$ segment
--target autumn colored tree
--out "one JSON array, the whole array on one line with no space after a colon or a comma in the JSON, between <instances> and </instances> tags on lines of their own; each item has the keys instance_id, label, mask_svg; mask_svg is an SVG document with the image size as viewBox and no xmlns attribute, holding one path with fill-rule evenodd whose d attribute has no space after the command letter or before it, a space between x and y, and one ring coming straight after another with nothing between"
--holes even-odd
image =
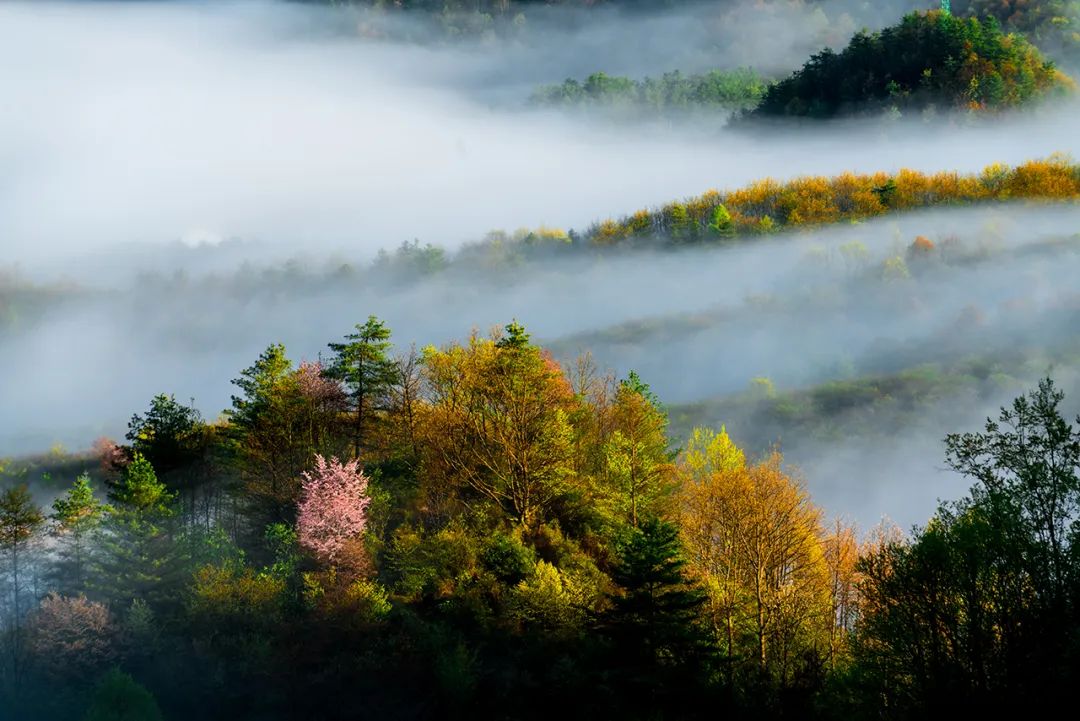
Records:
<instances>
[{"instance_id":1,"label":"autumn colored tree","mask_svg":"<svg viewBox=\"0 0 1080 721\"><path fill-rule=\"evenodd\" d=\"M404 457L409 467L413 469L420 460L419 429L422 399L422 387L421 356L413 345L409 351L395 358L396 372L396 379L389 391L389 415L392 422L392 433L398 455Z\"/></svg>"},{"instance_id":2,"label":"autumn colored tree","mask_svg":"<svg viewBox=\"0 0 1080 721\"><path fill-rule=\"evenodd\" d=\"M635 372L631 371L627 379L619 384L610 413L611 433L603 447L606 460L606 486L617 515L625 522L637 527L640 517L654 516L663 512L663 506L673 487L673 467L666 434L668 419L648 385L642 382Z\"/></svg>"},{"instance_id":3,"label":"autumn colored tree","mask_svg":"<svg viewBox=\"0 0 1080 721\"><path fill-rule=\"evenodd\" d=\"M110 438L104 437L98 437L92 445L92 451L99 464L99 470L108 483L115 479L130 459L123 448Z\"/></svg>"},{"instance_id":4,"label":"autumn colored tree","mask_svg":"<svg viewBox=\"0 0 1080 721\"><path fill-rule=\"evenodd\" d=\"M827 661L834 669L848 658L851 639L856 630L860 600L858 593L860 577L857 569L860 553L860 549L855 527L837 518L829 528L823 539L824 560L827 572L832 624L827 624L828 636L828 646Z\"/></svg>"},{"instance_id":5,"label":"autumn colored tree","mask_svg":"<svg viewBox=\"0 0 1080 721\"><path fill-rule=\"evenodd\" d=\"M744 635L748 632L749 600L747 585L747 567L742 552L749 522L751 490L744 454L731 440L724 429L717 433L709 429L695 428L679 460L681 483L679 492L680 526L690 572L701 580L710 597L706 609L727 659L734 660L744 653ZM728 663L729 672L735 665Z\"/></svg>"},{"instance_id":6,"label":"autumn colored tree","mask_svg":"<svg viewBox=\"0 0 1080 721\"><path fill-rule=\"evenodd\" d=\"M53 500L50 532L57 542L57 558L55 570L57 589L64 593L81 593L86 590L87 573L92 547L93 535L100 525L105 508L95 497L88 474L80 474L65 495Z\"/></svg>"},{"instance_id":7,"label":"autumn colored tree","mask_svg":"<svg viewBox=\"0 0 1080 721\"><path fill-rule=\"evenodd\" d=\"M800 648L812 646L822 632L830 630L833 620L824 613L828 608L828 580L821 542L820 510L813 505L802 483L784 472L780 453L774 453L763 461L748 468L751 492L747 531L741 544L750 582L749 586L754 612L753 624L757 645L757 656L762 669L771 667L783 681L794 668Z\"/></svg>"},{"instance_id":8,"label":"autumn colored tree","mask_svg":"<svg viewBox=\"0 0 1080 721\"><path fill-rule=\"evenodd\" d=\"M813 505L801 483L784 472L781 457L777 452L754 464L748 464L725 435L696 430L680 462L684 482L680 490L681 522L691 570L709 590L713 625L730 660L753 659L759 670L771 673L782 682L787 681L799 663L802 652L831 637L834 621L830 616L829 576L819 510Z\"/></svg>"},{"instance_id":9,"label":"autumn colored tree","mask_svg":"<svg viewBox=\"0 0 1080 721\"><path fill-rule=\"evenodd\" d=\"M573 471L571 459L572 437L569 414L575 399L558 365L532 344L520 324L508 324L505 334L486 339L474 335L466 346L454 344L442 350L425 348L423 362L430 405L425 413L425 468L429 494L455 496L469 504L470 496L496 504L518 522L527 526L540 522L564 489Z\"/></svg>"}]
</instances>

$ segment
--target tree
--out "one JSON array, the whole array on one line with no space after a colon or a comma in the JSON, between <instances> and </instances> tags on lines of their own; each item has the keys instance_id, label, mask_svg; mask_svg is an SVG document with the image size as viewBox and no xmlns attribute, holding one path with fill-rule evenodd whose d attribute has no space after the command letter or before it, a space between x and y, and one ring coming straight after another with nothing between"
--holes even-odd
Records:
<instances>
[{"instance_id":1,"label":"tree","mask_svg":"<svg viewBox=\"0 0 1080 721\"><path fill-rule=\"evenodd\" d=\"M743 653L748 614L747 569L742 552L750 516L750 500L752 493L743 452L731 442L725 430L716 433L708 429L695 428L679 460L681 483L679 493L680 525L690 571L701 580L709 595L707 610L716 634L728 659L732 661Z\"/></svg>"},{"instance_id":2,"label":"tree","mask_svg":"<svg viewBox=\"0 0 1080 721\"><path fill-rule=\"evenodd\" d=\"M397 367L396 380L390 391L390 414L394 424L393 432L398 453L406 458L410 469L419 461L420 455L418 432L422 388L421 359L413 345L408 352L396 358L395 362Z\"/></svg>"},{"instance_id":3,"label":"tree","mask_svg":"<svg viewBox=\"0 0 1080 721\"><path fill-rule=\"evenodd\" d=\"M58 589L66 593L79 593L84 591L86 583L86 571L92 536L100 524L105 508L94 496L89 476L85 473L78 476L66 495L54 500L53 506L51 534L58 542L57 554L58 560L56 570Z\"/></svg>"},{"instance_id":4,"label":"tree","mask_svg":"<svg viewBox=\"0 0 1080 721\"><path fill-rule=\"evenodd\" d=\"M105 516L101 538L100 576L98 581L105 596L114 604L126 605L134 599L151 601L170 600L171 590L166 584L175 569L176 549L173 543L170 523L175 515L175 497L157 477L151 464L140 454L136 454L120 479L109 492L110 506Z\"/></svg>"},{"instance_id":5,"label":"tree","mask_svg":"<svg viewBox=\"0 0 1080 721\"><path fill-rule=\"evenodd\" d=\"M84 721L162 721L163 717L154 696L145 688L126 673L114 668L107 673L96 688Z\"/></svg>"},{"instance_id":6,"label":"tree","mask_svg":"<svg viewBox=\"0 0 1080 721\"><path fill-rule=\"evenodd\" d=\"M92 602L83 597L67 597L51 593L43 599L31 619L30 648L37 666L54 679L69 679L77 683L83 682L99 669L113 661L118 654L118 630L109 611L103 604Z\"/></svg>"},{"instance_id":7,"label":"tree","mask_svg":"<svg viewBox=\"0 0 1080 721\"><path fill-rule=\"evenodd\" d=\"M946 464L977 481L966 498L941 504L933 519L908 542L885 542L865 555L859 563L861 606L856 653L874 691L900 712L915 715L954 709L1047 711L1066 703L1070 680L1076 676L1076 525L1080 503L1077 476L1080 434L1058 411L1063 397L1050 379L1043 379L1037 389L1002 409L996 422L988 419L983 433L950 434L946 439Z\"/></svg>"},{"instance_id":8,"label":"tree","mask_svg":"<svg viewBox=\"0 0 1080 721\"><path fill-rule=\"evenodd\" d=\"M612 432L604 447L607 469L607 483L618 514L624 522L636 527L640 517L661 513L660 504L666 499L672 487L672 465L666 432L668 419L651 390L632 370L628 378L619 384L611 411Z\"/></svg>"},{"instance_id":9,"label":"tree","mask_svg":"<svg viewBox=\"0 0 1080 721\"><path fill-rule=\"evenodd\" d=\"M150 407L145 416L134 414L129 422L126 437L133 451L140 453L150 461L158 472L163 475L187 466L203 454L202 419L197 409L178 403L172 395L159 394L152 399Z\"/></svg>"},{"instance_id":10,"label":"tree","mask_svg":"<svg viewBox=\"0 0 1080 721\"><path fill-rule=\"evenodd\" d=\"M650 517L631 530L619 550L618 562L612 572L612 579L621 590L610 598L612 607L601 622L602 635L608 640L614 684L632 704L645 703L651 708L670 712L689 701L681 690L694 686L708 671L710 649L698 627L698 614L706 595L686 576L676 526Z\"/></svg>"},{"instance_id":11,"label":"tree","mask_svg":"<svg viewBox=\"0 0 1080 721\"><path fill-rule=\"evenodd\" d=\"M17 684L20 678L20 662L22 655L22 619L20 569L20 553L24 550L44 521L44 516L38 506L34 503L28 488L24 483L7 489L0 493L0 548L7 552L12 581L11 586L13 606L11 619L12 627L11 645L13 674Z\"/></svg>"},{"instance_id":12,"label":"tree","mask_svg":"<svg viewBox=\"0 0 1080 721\"><path fill-rule=\"evenodd\" d=\"M799 649L812 646L822 632L831 628L832 621L825 612L828 607L828 581L821 542L820 510L813 505L803 485L784 472L780 453L774 453L761 462L749 467L750 498L747 528L740 545L750 583L758 661L763 670L772 665L780 680L787 680Z\"/></svg>"},{"instance_id":13,"label":"tree","mask_svg":"<svg viewBox=\"0 0 1080 721\"><path fill-rule=\"evenodd\" d=\"M735 226L730 213L723 204L718 204L713 210L708 228L714 235L720 238L729 238L735 235Z\"/></svg>"},{"instance_id":14,"label":"tree","mask_svg":"<svg viewBox=\"0 0 1080 721\"><path fill-rule=\"evenodd\" d=\"M342 463L332 457L329 462L317 455L315 469L303 473L303 487L297 522L297 532L299 543L319 556L333 562L348 542L360 536L367 525L367 509L371 501L367 492L368 480L359 467L358 458Z\"/></svg>"},{"instance_id":15,"label":"tree","mask_svg":"<svg viewBox=\"0 0 1080 721\"><path fill-rule=\"evenodd\" d=\"M855 528L836 518L823 540L824 557L828 578L832 622L829 626L828 660L832 668L837 668L842 660L847 659L850 639L856 628L859 601L858 592L859 575L857 569L859 549Z\"/></svg>"},{"instance_id":16,"label":"tree","mask_svg":"<svg viewBox=\"0 0 1080 721\"><path fill-rule=\"evenodd\" d=\"M361 456L366 430L376 412L385 408L393 384L397 381L398 371L395 361L388 355L391 333L384 323L374 316L370 316L364 325L356 324L355 332L345 336L345 342L328 344L334 356L327 370L327 375L340 381L345 385L351 400L353 417L353 451L356 458Z\"/></svg>"},{"instance_id":17,"label":"tree","mask_svg":"<svg viewBox=\"0 0 1080 721\"><path fill-rule=\"evenodd\" d=\"M442 350L425 348L422 365L431 403L424 413L425 489L432 501L472 504L479 500L493 503L525 527L541 523L555 500L565 493L567 481L572 473L572 430L568 416L576 401L557 363L540 352L520 326L512 322L505 335L486 340L474 335L466 346L454 344Z\"/></svg>"},{"instance_id":18,"label":"tree","mask_svg":"<svg viewBox=\"0 0 1080 721\"><path fill-rule=\"evenodd\" d=\"M1068 532L1080 513L1080 431L1065 420L1058 409L1065 394L1055 389L1052 379L1040 380L1037 390L1014 400L1011 408L1002 408L997 422L987 418L984 433L949 434L946 439L946 463L954 470L977 480L981 486L973 490L977 500L988 504L1014 508L1032 542L1036 565L1031 569L1045 589L1051 607L1060 612L1065 602L1066 588L1073 574L1068 552Z\"/></svg>"},{"instance_id":19,"label":"tree","mask_svg":"<svg viewBox=\"0 0 1080 721\"><path fill-rule=\"evenodd\" d=\"M344 395L339 383L323 374L321 364L304 363L296 370L286 355L284 346L276 344L267 348L253 365L243 371L233 382L243 393L232 398L232 407L227 413L230 420L229 434L243 484L244 497L255 517L253 525L259 534L267 523L280 522L292 523L295 519L296 503L299 495L301 473L310 466L316 454L329 455L340 451L339 438L335 430L340 412L344 405Z\"/></svg>"},{"instance_id":20,"label":"tree","mask_svg":"<svg viewBox=\"0 0 1080 721\"><path fill-rule=\"evenodd\" d=\"M4 490L0 495L0 548L7 552L12 580L13 617L16 627L21 621L20 553L44 522L45 518L40 508L35 504L27 486L22 484Z\"/></svg>"},{"instance_id":21,"label":"tree","mask_svg":"<svg viewBox=\"0 0 1080 721\"><path fill-rule=\"evenodd\" d=\"M770 673L783 682L789 680L801 655L832 637L834 620L830 615L830 580L818 510L811 502L802 484L783 471L781 457L777 452L750 466L725 435L697 431L679 462L683 481L679 496L683 535L691 570L709 591L713 627L731 660L752 659L759 671Z\"/></svg>"}]
</instances>

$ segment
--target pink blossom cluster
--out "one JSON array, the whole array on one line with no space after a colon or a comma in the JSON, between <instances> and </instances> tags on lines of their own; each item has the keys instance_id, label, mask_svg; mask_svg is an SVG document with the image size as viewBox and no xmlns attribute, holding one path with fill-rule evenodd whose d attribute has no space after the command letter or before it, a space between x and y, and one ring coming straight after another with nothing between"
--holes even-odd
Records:
<instances>
[{"instance_id":1,"label":"pink blossom cluster","mask_svg":"<svg viewBox=\"0 0 1080 721\"><path fill-rule=\"evenodd\" d=\"M368 479L360 469L358 459L343 463L332 457L328 462L322 455L317 455L315 469L302 473L303 483L297 525L298 541L318 556L333 561L348 541L360 535L366 526L370 499L367 493Z\"/></svg>"}]
</instances>

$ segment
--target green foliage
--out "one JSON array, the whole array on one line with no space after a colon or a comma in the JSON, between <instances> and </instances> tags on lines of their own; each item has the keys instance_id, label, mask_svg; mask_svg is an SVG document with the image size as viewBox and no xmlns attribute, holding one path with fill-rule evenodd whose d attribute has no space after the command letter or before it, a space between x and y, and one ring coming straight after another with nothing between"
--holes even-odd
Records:
<instances>
[{"instance_id":1,"label":"green foliage","mask_svg":"<svg viewBox=\"0 0 1080 721\"><path fill-rule=\"evenodd\" d=\"M61 593L69 595L85 592L86 574L92 548L92 535L99 527L106 507L96 499L88 475L84 473L78 476L66 494L54 500L51 533L57 540L57 562L55 568L57 588Z\"/></svg>"},{"instance_id":2,"label":"green foliage","mask_svg":"<svg viewBox=\"0 0 1080 721\"><path fill-rule=\"evenodd\" d=\"M1063 397L1048 378L1033 392L1003 409L997 421L987 420L984 433L951 434L946 440L948 466L977 481L968 497L954 503L943 503L935 517L907 543L893 541L881 545L861 561L862 593L866 600L856 653L873 691L900 714L913 715L963 709L1055 708L1066 699L1064 680L1076 674L1075 646L1062 629L1072 627L1071 606L1078 579L1073 565L1076 536L1067 531L1080 517L1080 431L1063 418L1058 409Z\"/></svg>"},{"instance_id":3,"label":"green foliage","mask_svg":"<svg viewBox=\"0 0 1080 721\"><path fill-rule=\"evenodd\" d=\"M296 370L280 343L268 347L251 367L244 370L233 382L243 394L232 398L232 407L225 412L229 422L226 432L230 463L238 473L250 512L258 514L259 518L251 530L259 534L268 523L293 521L301 483L301 473L311 467L316 453L329 457L341 454L347 443L336 431L340 423L343 392L335 382L323 378L319 364L303 364Z\"/></svg>"},{"instance_id":4,"label":"green foliage","mask_svg":"<svg viewBox=\"0 0 1080 721\"><path fill-rule=\"evenodd\" d=\"M386 620L392 609L392 605L386 590L378 583L363 579L358 579L348 586L346 593L346 602L349 606L358 616L360 621L368 624Z\"/></svg>"},{"instance_id":5,"label":"green foliage","mask_svg":"<svg viewBox=\"0 0 1080 721\"><path fill-rule=\"evenodd\" d=\"M28 487L23 483L0 492L0 549L7 557L13 603L14 616L17 624L22 616L21 600L25 575L20 581L20 560L25 567L26 559L20 559L20 551L25 555L25 547L44 522L45 518L41 510L34 502ZM18 655L19 647L19 639L17 634L13 641L13 651ZM15 666L17 671L18 661L16 656Z\"/></svg>"},{"instance_id":6,"label":"green foliage","mask_svg":"<svg viewBox=\"0 0 1080 721\"><path fill-rule=\"evenodd\" d=\"M196 408L182 405L176 401L174 396L159 394L152 399L150 408L144 417L136 413L129 422L126 437L133 451L141 454L149 460L157 471L163 474L188 465L201 456L203 449L202 419Z\"/></svg>"},{"instance_id":7,"label":"green foliage","mask_svg":"<svg viewBox=\"0 0 1080 721\"><path fill-rule=\"evenodd\" d=\"M521 542L516 536L503 533L495 533L491 537L481 555L482 564L489 571L501 582L508 585L516 584L522 581L531 573L536 561L535 554L533 550Z\"/></svg>"},{"instance_id":8,"label":"green foliage","mask_svg":"<svg viewBox=\"0 0 1080 721\"><path fill-rule=\"evenodd\" d=\"M345 335L345 342L328 344L334 355L325 375L343 383L351 397L353 416L353 450L355 457L360 457L368 428L376 419L379 412L385 410L391 388L398 379L397 366L389 354L391 332L382 321L371 315L363 325L356 324L355 332Z\"/></svg>"},{"instance_id":9,"label":"green foliage","mask_svg":"<svg viewBox=\"0 0 1080 721\"><path fill-rule=\"evenodd\" d=\"M710 646L704 641L709 635L699 624L699 610L706 601L704 592L688 580L684 573L685 561L681 555L677 525L651 519L631 531L620 547L619 561L612 572L612 579L622 591L611 598L612 608L601 621L601 629L608 642L613 683L635 704L644 704L655 712L671 712L690 699L679 695L680 691L701 682L709 673Z\"/></svg>"},{"instance_id":10,"label":"green foliage","mask_svg":"<svg viewBox=\"0 0 1080 721\"><path fill-rule=\"evenodd\" d=\"M144 687L138 683L129 675L116 668L106 674L95 689L88 711L84 717L84 721L162 721L163 717L154 696Z\"/></svg>"},{"instance_id":11,"label":"green foliage","mask_svg":"<svg viewBox=\"0 0 1080 721\"><path fill-rule=\"evenodd\" d=\"M712 71L698 75L684 75L676 70L660 77L637 80L624 77L615 77L599 72L588 76L583 83L570 78L559 85L541 86L531 95L530 104L540 107L599 110L619 116L632 118L673 117L698 113L722 113L754 107L765 94L769 81L751 70L742 68L732 71Z\"/></svg>"},{"instance_id":12,"label":"green foliage","mask_svg":"<svg viewBox=\"0 0 1080 721\"><path fill-rule=\"evenodd\" d=\"M718 204L712 211L711 221L707 228L716 236L722 238L727 238L732 237L735 233L735 227L730 212L725 208L723 204ZM768 228L763 228L764 232L768 232Z\"/></svg>"},{"instance_id":13,"label":"green foliage","mask_svg":"<svg viewBox=\"0 0 1080 721\"><path fill-rule=\"evenodd\" d=\"M918 110L931 106L993 110L1019 107L1056 92L1070 90L1073 84L1021 36L1004 34L997 22L964 19L936 11L906 15L898 25L873 33L859 32L839 55L828 48L813 56L799 71L769 88L753 115L759 116L799 116L822 118L891 107Z\"/></svg>"},{"instance_id":14,"label":"green foliage","mask_svg":"<svg viewBox=\"0 0 1080 721\"><path fill-rule=\"evenodd\" d=\"M125 605L138 598L156 602L168 599L175 576L180 570L180 555L174 541L175 496L158 479L149 461L137 453L120 478L109 490L110 503L100 534L97 581L100 585L99 589L111 602Z\"/></svg>"},{"instance_id":15,"label":"green foliage","mask_svg":"<svg viewBox=\"0 0 1080 721\"><path fill-rule=\"evenodd\" d=\"M514 589L509 602L509 616L533 631L540 630L564 634L580 630L584 625L587 612L593 604L587 586L583 586L571 575L563 572L548 562L541 560L534 567L530 577L519 582Z\"/></svg>"}]
</instances>

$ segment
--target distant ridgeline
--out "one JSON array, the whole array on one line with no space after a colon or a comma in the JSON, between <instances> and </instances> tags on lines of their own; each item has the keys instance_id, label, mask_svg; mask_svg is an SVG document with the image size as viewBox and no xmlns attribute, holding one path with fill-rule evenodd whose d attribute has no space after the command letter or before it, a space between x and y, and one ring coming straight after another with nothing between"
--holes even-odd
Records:
<instances>
[{"instance_id":1,"label":"distant ridgeline","mask_svg":"<svg viewBox=\"0 0 1080 721\"><path fill-rule=\"evenodd\" d=\"M715 190L652 210L644 209L617 220L607 219L590 227L582 238L591 244L605 246L627 241L665 239L674 244L719 241L739 236L764 234L784 228L864 219L896 211L938 206L1024 199L1061 200L1080 198L1080 166L1064 156L1054 156L1049 159L1032 161L1013 167L994 163L979 174L948 172L926 174L905 168L893 175L882 172L871 174L845 173L834 177L806 176L783 182L767 179L757 181L744 188L722 193Z\"/></svg>"},{"instance_id":2,"label":"distant ridgeline","mask_svg":"<svg viewBox=\"0 0 1080 721\"><path fill-rule=\"evenodd\" d=\"M1020 107L1042 98L1071 91L1076 84L1042 56L1037 49L1020 35L1003 33L996 17L964 19L935 10L909 14L897 25L873 33L861 32L854 36L846 49L838 54L827 48L812 57L799 71L770 87L751 117L787 116L823 118L895 108L904 111L934 108L990 111Z\"/></svg>"},{"instance_id":3,"label":"distant ridgeline","mask_svg":"<svg viewBox=\"0 0 1080 721\"><path fill-rule=\"evenodd\" d=\"M765 95L770 81L749 68L730 71L716 71L695 75L684 75L677 71L665 74L658 78L647 77L641 80L610 76L602 72L594 73L581 82L569 78L561 84L540 86L531 96L530 103L535 106L580 109L593 109L620 115L647 116L658 116L689 113L698 110L746 110L755 107Z\"/></svg>"}]
</instances>

